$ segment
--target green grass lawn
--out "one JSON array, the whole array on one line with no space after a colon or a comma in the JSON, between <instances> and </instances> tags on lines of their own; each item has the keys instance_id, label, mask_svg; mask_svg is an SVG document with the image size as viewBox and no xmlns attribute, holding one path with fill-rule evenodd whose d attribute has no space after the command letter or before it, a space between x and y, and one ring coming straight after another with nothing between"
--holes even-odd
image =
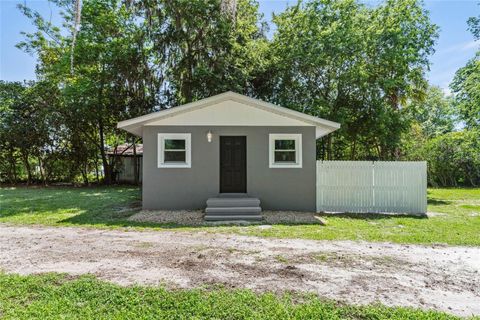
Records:
<instances>
[{"instance_id":1,"label":"green grass lawn","mask_svg":"<svg viewBox=\"0 0 480 320\"><path fill-rule=\"evenodd\" d=\"M136 212L135 207L141 207L140 189L135 187L80 187L76 188L70 187L34 187L30 188L20 187L16 188L0 188L0 222L5 222L25 224L70 225L123 225L128 217Z\"/></svg>"},{"instance_id":2,"label":"green grass lawn","mask_svg":"<svg viewBox=\"0 0 480 320\"><path fill-rule=\"evenodd\" d=\"M269 229L261 229L254 227L236 228L235 232L243 234L285 238L325 239L330 240L337 239L375 241L387 241L401 243L417 243L432 244L441 243L453 245L480 245L480 189L428 189L428 212L434 213L431 217L397 216L370 214L366 215L358 214L351 214L347 216L332 216L324 217L328 225L321 227L314 225L291 226L283 225L276 225Z\"/></svg>"},{"instance_id":3,"label":"green grass lawn","mask_svg":"<svg viewBox=\"0 0 480 320\"><path fill-rule=\"evenodd\" d=\"M248 290L226 290L219 288L169 291L161 287L122 287L97 280L89 275L73 279L65 275L49 274L29 276L9 275L0 273L0 318L5 319L171 319L430 319L457 319L456 317L435 311L424 311L407 308L389 308L381 305L361 306L349 306L319 299L313 295L290 294L281 296L268 293L258 294Z\"/></svg>"},{"instance_id":4,"label":"green grass lawn","mask_svg":"<svg viewBox=\"0 0 480 320\"><path fill-rule=\"evenodd\" d=\"M72 225L103 227L131 227L142 228L196 230L284 238L365 240L370 241L388 241L400 243L421 243L428 244L441 243L453 245L480 245L480 189L428 189L428 211L435 214L430 217L399 216L377 215L352 215L323 217L327 222L327 226L313 225L275 225L267 229L256 226L240 226L191 228L130 222L125 219L136 212L134 208L140 206L140 193L138 188L130 187L54 188L25 188L0 188L0 222L27 224Z\"/></svg>"}]
</instances>

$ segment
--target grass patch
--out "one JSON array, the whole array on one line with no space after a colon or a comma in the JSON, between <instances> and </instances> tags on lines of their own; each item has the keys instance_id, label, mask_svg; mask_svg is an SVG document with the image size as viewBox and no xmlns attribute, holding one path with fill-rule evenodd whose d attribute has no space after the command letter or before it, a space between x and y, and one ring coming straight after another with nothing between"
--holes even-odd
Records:
<instances>
[{"instance_id":1,"label":"grass patch","mask_svg":"<svg viewBox=\"0 0 480 320\"><path fill-rule=\"evenodd\" d=\"M298 238L320 240L357 240L385 242L431 244L465 245L480 246L480 238L477 233L480 228L480 189L462 189L428 189L428 212L434 213L430 217L398 216L372 214L362 215L340 215L323 217L327 222L327 226L309 225L274 225L270 228L260 228L256 226L222 228L222 232L233 232L244 235L252 235L265 237L288 238Z\"/></svg>"},{"instance_id":2,"label":"grass patch","mask_svg":"<svg viewBox=\"0 0 480 320\"><path fill-rule=\"evenodd\" d=\"M19 187L17 188L0 188L0 222L27 224L66 225L123 225L127 226L131 224L126 219L139 210L134 209L141 206L140 190L136 187L81 187L77 188L71 187Z\"/></svg>"},{"instance_id":3,"label":"grass patch","mask_svg":"<svg viewBox=\"0 0 480 320\"><path fill-rule=\"evenodd\" d=\"M331 301L322 300L313 295L288 294L280 296L270 293L257 294L249 290L229 290L223 289L201 290L182 290L170 291L160 287L123 287L98 280L90 276L84 276L74 279L58 274L49 274L29 276L9 275L0 273L0 318L5 319L185 319L439 319L459 319L451 315L434 311L425 311L404 307L392 308L379 305L359 306L342 305Z\"/></svg>"},{"instance_id":4,"label":"grass patch","mask_svg":"<svg viewBox=\"0 0 480 320\"><path fill-rule=\"evenodd\" d=\"M281 255L277 255L276 257L275 255L275 258L278 262L286 264L289 263L289 260L285 257Z\"/></svg>"},{"instance_id":5,"label":"grass patch","mask_svg":"<svg viewBox=\"0 0 480 320\"><path fill-rule=\"evenodd\" d=\"M327 222L327 226L298 224L292 225L280 224L265 228L254 225L248 226L186 227L127 221L128 217L137 212L136 207L140 206L140 190L134 187L115 187L69 188L0 188L0 222L27 224L62 225L79 225L91 227L122 227L185 230L196 230L280 238L296 238L320 240L351 240L382 241L405 243L464 245L480 246L480 238L477 233L480 228L480 189L456 189L428 189L428 211L432 213L431 217L397 216L373 214L367 215L343 215L323 217Z\"/></svg>"}]
</instances>

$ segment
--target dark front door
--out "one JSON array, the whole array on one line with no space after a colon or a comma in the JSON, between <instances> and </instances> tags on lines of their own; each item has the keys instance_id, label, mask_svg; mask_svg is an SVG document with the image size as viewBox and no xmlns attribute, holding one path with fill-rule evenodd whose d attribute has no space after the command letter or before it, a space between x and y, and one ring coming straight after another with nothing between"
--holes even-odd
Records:
<instances>
[{"instance_id":1,"label":"dark front door","mask_svg":"<svg viewBox=\"0 0 480 320\"><path fill-rule=\"evenodd\" d=\"M220 193L246 193L246 136L220 136Z\"/></svg>"}]
</instances>

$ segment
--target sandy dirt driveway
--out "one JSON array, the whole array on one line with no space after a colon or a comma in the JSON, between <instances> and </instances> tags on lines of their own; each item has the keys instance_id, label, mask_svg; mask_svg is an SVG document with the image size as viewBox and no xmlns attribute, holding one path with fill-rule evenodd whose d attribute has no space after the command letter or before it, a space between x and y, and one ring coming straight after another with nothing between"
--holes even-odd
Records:
<instances>
[{"instance_id":1,"label":"sandy dirt driveway","mask_svg":"<svg viewBox=\"0 0 480 320\"><path fill-rule=\"evenodd\" d=\"M213 284L221 284L230 288L250 288L257 291L302 291L315 292L320 296L350 303L359 304L378 302L388 305L411 306L427 309L432 308L463 316L480 315L480 248L408 245L344 241L285 240L195 232L102 230L81 228L49 227L26 227L0 224L0 267L3 271L24 274L51 272L64 272L76 275L90 273L102 279L125 285L137 283L152 285L162 284L173 288L190 288Z\"/></svg>"}]
</instances>

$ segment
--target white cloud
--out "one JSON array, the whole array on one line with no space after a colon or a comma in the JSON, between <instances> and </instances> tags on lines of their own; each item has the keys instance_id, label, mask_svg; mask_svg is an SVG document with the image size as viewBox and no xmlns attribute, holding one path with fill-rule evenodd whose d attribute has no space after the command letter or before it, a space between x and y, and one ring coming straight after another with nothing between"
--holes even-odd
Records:
<instances>
[{"instance_id":1,"label":"white cloud","mask_svg":"<svg viewBox=\"0 0 480 320\"><path fill-rule=\"evenodd\" d=\"M467 42L459 43L455 44L437 51L436 54L448 54L456 52L456 53L469 51L473 49L477 49L480 45L480 40L472 40Z\"/></svg>"},{"instance_id":2,"label":"white cloud","mask_svg":"<svg viewBox=\"0 0 480 320\"><path fill-rule=\"evenodd\" d=\"M472 56L476 50L480 49L480 41L470 40L472 41L466 41L454 44L450 46L439 49L433 56L431 60L431 69L428 75L429 80L432 84L437 85L444 89L445 94L449 95L449 85L458 69L464 66Z\"/></svg>"},{"instance_id":3,"label":"white cloud","mask_svg":"<svg viewBox=\"0 0 480 320\"><path fill-rule=\"evenodd\" d=\"M472 40L472 41L465 43L463 47L462 46L462 51L467 51L471 49L477 49L480 45L480 40Z\"/></svg>"}]
</instances>

